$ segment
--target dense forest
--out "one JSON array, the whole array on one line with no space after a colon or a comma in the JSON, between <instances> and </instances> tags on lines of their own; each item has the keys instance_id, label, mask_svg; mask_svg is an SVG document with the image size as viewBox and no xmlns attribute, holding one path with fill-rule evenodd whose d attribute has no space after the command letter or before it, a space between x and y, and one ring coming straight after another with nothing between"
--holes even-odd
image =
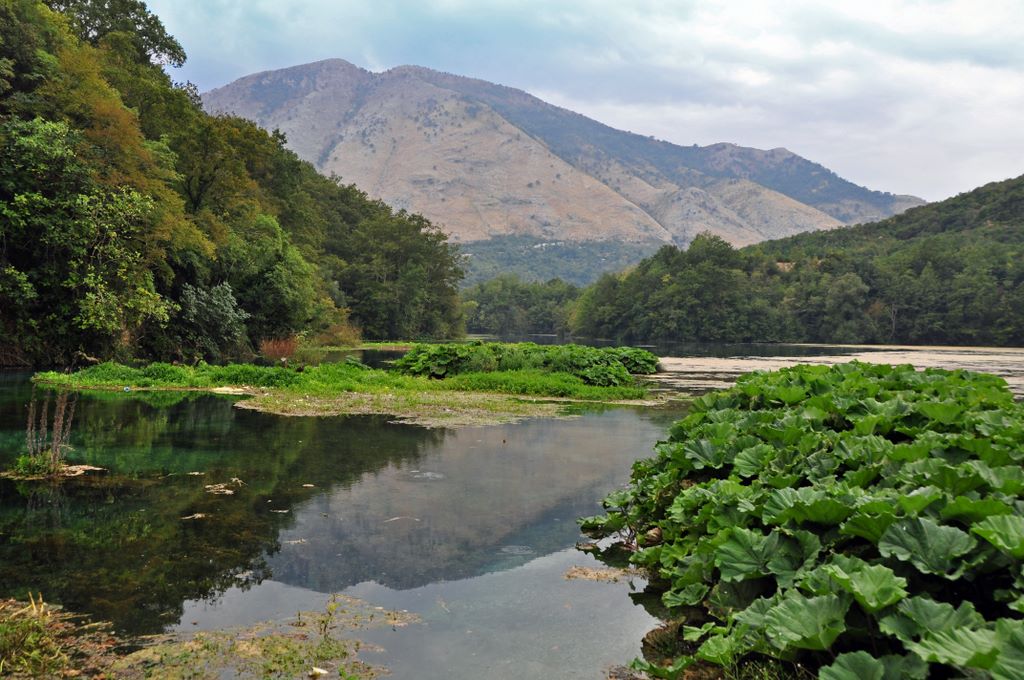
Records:
<instances>
[{"instance_id":1,"label":"dense forest","mask_svg":"<svg viewBox=\"0 0 1024 680\"><path fill-rule=\"evenodd\" d=\"M243 119L205 114L193 85L174 83L163 67L182 65L186 52L140 0L0 0L0 364L67 364L81 357L141 356L189 360L235 355L263 340L304 333L330 337L358 327L367 338L423 338L449 336L462 331L457 285L462 275L460 255L424 217L395 211L355 189L322 176L283 147L284 138Z\"/></svg>"},{"instance_id":2,"label":"dense forest","mask_svg":"<svg viewBox=\"0 0 1024 680\"><path fill-rule=\"evenodd\" d=\"M872 343L1024 345L1024 177L988 185L939 203L923 206L879 222L850 228L804 234L737 250L716 236L701 235L684 251L668 245L624 274L604 276L584 292L576 304L572 331L584 336L639 340L759 342L786 341Z\"/></svg>"},{"instance_id":3,"label":"dense forest","mask_svg":"<svg viewBox=\"0 0 1024 680\"><path fill-rule=\"evenodd\" d=\"M481 333L507 337L535 334L565 334L569 332L573 306L581 291L576 286L556 278L543 283L522 281L516 274L506 273L471 287L462 293L466 328L470 333Z\"/></svg>"},{"instance_id":4,"label":"dense forest","mask_svg":"<svg viewBox=\"0 0 1024 680\"><path fill-rule=\"evenodd\" d=\"M515 235L495 237L484 241L467 242L459 246L466 257L466 275L462 286L469 287L508 273L514 274L525 281L544 282L556 278L577 286L584 286L593 283L604 273L621 271L656 252L661 242L585 241L552 241L528 236Z\"/></svg>"}]
</instances>

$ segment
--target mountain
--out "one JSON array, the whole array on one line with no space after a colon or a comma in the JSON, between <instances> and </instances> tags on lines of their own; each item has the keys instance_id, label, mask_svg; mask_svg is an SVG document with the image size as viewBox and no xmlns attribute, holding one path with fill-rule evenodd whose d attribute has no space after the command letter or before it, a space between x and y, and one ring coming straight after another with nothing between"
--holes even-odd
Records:
<instances>
[{"instance_id":1,"label":"mountain","mask_svg":"<svg viewBox=\"0 0 1024 680\"><path fill-rule=\"evenodd\" d=\"M616 241L638 244L689 243L698 232L709 231L736 245L882 218L923 203L920 199L868 190L782 148L766 151L727 144L685 147L614 129L578 114L546 103L522 91L482 81L408 65L375 74L338 58L244 77L202 96L207 110L248 117L267 129L280 129L297 155L394 206L425 215L458 241L471 242L513 236L544 242Z\"/></svg>"}]
</instances>

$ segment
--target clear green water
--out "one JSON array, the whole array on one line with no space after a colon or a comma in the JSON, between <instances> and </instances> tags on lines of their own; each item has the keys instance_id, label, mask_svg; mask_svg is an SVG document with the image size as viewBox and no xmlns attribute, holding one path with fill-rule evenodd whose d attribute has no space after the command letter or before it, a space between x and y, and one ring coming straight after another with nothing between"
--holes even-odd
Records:
<instances>
[{"instance_id":1,"label":"clear green water","mask_svg":"<svg viewBox=\"0 0 1024 680\"><path fill-rule=\"evenodd\" d=\"M579 538L575 517L597 513L600 498L626 481L631 461L646 456L678 412L620 409L587 413L569 420L535 420L513 425L444 431L390 423L379 417L285 418L233 408L233 399L198 394L82 394L75 405L68 460L109 469L57 485L0 480L0 596L24 597L29 590L42 592L47 600L110 621L129 634L225 628L290 616L300 609L322 609L330 592L346 593L378 606L415 612L424 622L404 628L367 631L363 638L384 648L365 659L391 668L394 678L595 678L610 664L625 663L638 654L641 635L657 623L628 596L645 585L565 580L569 567L600 565L572 547ZM26 374L0 373L0 466L7 467L25 447L26 418L33 393ZM224 483L233 495L211 495L205 486Z\"/></svg>"}]
</instances>

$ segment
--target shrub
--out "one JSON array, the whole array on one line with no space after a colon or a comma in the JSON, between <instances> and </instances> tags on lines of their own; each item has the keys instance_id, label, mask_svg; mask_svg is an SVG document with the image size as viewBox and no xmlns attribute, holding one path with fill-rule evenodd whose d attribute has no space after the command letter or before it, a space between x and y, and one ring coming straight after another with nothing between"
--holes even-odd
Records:
<instances>
[{"instance_id":1,"label":"shrub","mask_svg":"<svg viewBox=\"0 0 1024 680\"><path fill-rule=\"evenodd\" d=\"M183 366L178 366L165 363L156 362L138 370L138 374L152 381L154 385L167 384L189 384L192 372L187 368Z\"/></svg>"},{"instance_id":2,"label":"shrub","mask_svg":"<svg viewBox=\"0 0 1024 680\"><path fill-rule=\"evenodd\" d=\"M762 655L818 668L820 679L925 678L931 669L945 676L1020 678L1024 665L1024 413L999 378L985 375L853 363L834 367L804 366L742 377L735 388L696 399L688 416L671 427L669 439L656 447L656 458L635 463L630 487L606 498L607 515L583 520L584 528L605 534L621 531L640 546L631 559L664 579L663 604L686 617L681 636L687 651L666 669L639 660L636 665L661 677L674 677L697 661L727 666Z\"/></svg>"},{"instance_id":3,"label":"shrub","mask_svg":"<svg viewBox=\"0 0 1024 680\"><path fill-rule=\"evenodd\" d=\"M248 364L231 364L224 366L212 366L201 364L196 369L196 373L210 385L229 386L274 387L286 387L296 384L302 380L302 374L282 367L265 367Z\"/></svg>"},{"instance_id":4,"label":"shrub","mask_svg":"<svg viewBox=\"0 0 1024 680\"><path fill-rule=\"evenodd\" d=\"M532 343L486 343L474 342L462 344L418 344L394 364L397 369L407 374L443 378L467 372L530 370L565 373L575 376L588 385L603 386L622 386L632 383L630 367L638 373L653 373L657 366L657 357L644 350L629 348L611 348L601 349L570 344L543 346Z\"/></svg>"},{"instance_id":5,"label":"shrub","mask_svg":"<svg viewBox=\"0 0 1024 680\"><path fill-rule=\"evenodd\" d=\"M294 355L299 343L298 337L294 336L278 338L269 338L261 340L259 344L260 354L267 359L274 361L279 361L290 358Z\"/></svg>"},{"instance_id":6,"label":"shrub","mask_svg":"<svg viewBox=\"0 0 1024 680\"><path fill-rule=\"evenodd\" d=\"M355 347L361 344L362 340L360 329L347 321L335 323L322 332L315 336L313 344L319 346Z\"/></svg>"},{"instance_id":7,"label":"shrub","mask_svg":"<svg viewBox=\"0 0 1024 680\"><path fill-rule=\"evenodd\" d=\"M250 315L240 308L230 284L224 283L206 289L185 283L179 301L181 309L177 319L179 337L183 350L188 357L196 356L208 359L218 359L222 357L236 355L246 342L246 321Z\"/></svg>"},{"instance_id":8,"label":"shrub","mask_svg":"<svg viewBox=\"0 0 1024 680\"><path fill-rule=\"evenodd\" d=\"M627 370L630 374L652 374L657 372L658 368L658 357L648 351L642 349L631 347L615 347L604 350L616 358Z\"/></svg>"}]
</instances>

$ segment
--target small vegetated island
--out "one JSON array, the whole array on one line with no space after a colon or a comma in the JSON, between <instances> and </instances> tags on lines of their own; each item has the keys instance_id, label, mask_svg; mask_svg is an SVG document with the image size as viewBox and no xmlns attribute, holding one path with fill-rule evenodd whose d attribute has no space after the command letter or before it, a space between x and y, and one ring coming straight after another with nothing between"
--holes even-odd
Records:
<instances>
[{"instance_id":1,"label":"small vegetated island","mask_svg":"<svg viewBox=\"0 0 1024 680\"><path fill-rule=\"evenodd\" d=\"M389 414L406 421L429 425L459 425L501 422L534 415L556 415L565 405L560 401L630 401L644 398L647 392L632 376L656 372L658 358L648 351L631 347L596 348L573 345L542 346L531 343L476 343L416 344L388 370L370 368L354 360L294 368L245 364L211 365L202 362L194 366L154 363L138 368L107 362L72 373L44 372L35 375L38 383L76 389L206 390L250 395L240 406L286 415Z\"/></svg>"},{"instance_id":2,"label":"small vegetated island","mask_svg":"<svg viewBox=\"0 0 1024 680\"><path fill-rule=\"evenodd\" d=\"M618 534L633 551L631 562L648 569L675 621L661 631L660 657L635 661L634 666L658 678L682 678L700 667L729 669L733 677L817 677L827 680L950 677L1013 679L1024 677L1024 406L1015 402L1001 379L983 374L852 363L830 367L804 366L742 377L734 388L696 398L688 416L675 424L653 458L635 463L630 487L606 497L606 515L581 520L586 530L606 535Z\"/></svg>"}]
</instances>

